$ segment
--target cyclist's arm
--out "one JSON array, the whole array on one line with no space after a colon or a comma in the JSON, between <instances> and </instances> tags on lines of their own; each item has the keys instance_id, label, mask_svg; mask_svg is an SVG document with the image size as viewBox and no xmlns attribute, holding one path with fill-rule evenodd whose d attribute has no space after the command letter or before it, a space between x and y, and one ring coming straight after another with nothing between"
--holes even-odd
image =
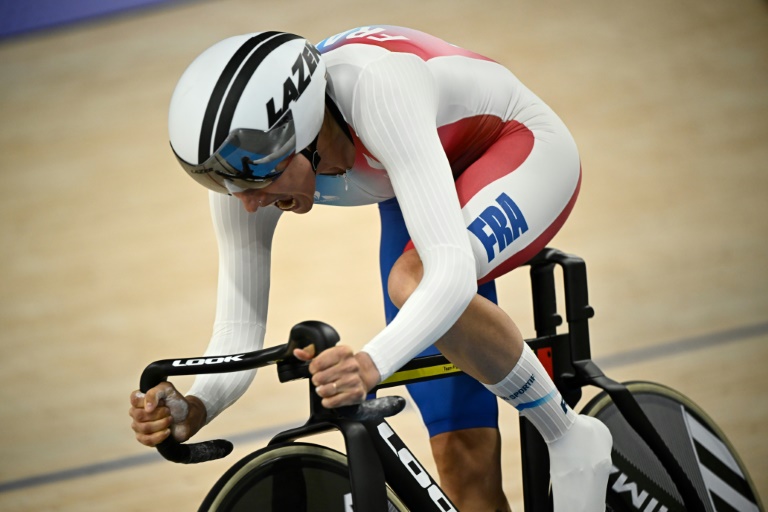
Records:
<instances>
[{"instance_id":1,"label":"cyclist's arm","mask_svg":"<svg viewBox=\"0 0 768 512\"><path fill-rule=\"evenodd\" d=\"M410 54L393 53L367 64L356 87L353 114L356 129L363 143L386 168L402 210L407 227L424 265L424 277L416 290L392 322L362 349L371 356L383 380L437 340L456 322L476 292L476 268L455 188L451 168L438 136L436 124L438 93L433 77L424 61Z\"/></svg>"},{"instance_id":2,"label":"cyclist's arm","mask_svg":"<svg viewBox=\"0 0 768 512\"><path fill-rule=\"evenodd\" d=\"M212 217L219 249L219 268L216 313L212 336L205 355L226 355L258 350L263 346L269 295L272 237L281 212L277 207L260 208L256 213L250 214L244 210L240 201L232 196L211 192L209 196ZM255 376L255 371L225 374L198 375L188 393L200 399L205 406L208 422L233 403L245 392Z\"/></svg>"}]
</instances>

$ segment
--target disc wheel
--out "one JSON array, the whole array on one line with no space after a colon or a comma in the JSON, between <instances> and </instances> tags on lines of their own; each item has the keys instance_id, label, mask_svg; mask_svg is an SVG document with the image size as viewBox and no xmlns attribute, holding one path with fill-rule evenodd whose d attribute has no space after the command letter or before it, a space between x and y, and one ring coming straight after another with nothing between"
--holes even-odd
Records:
<instances>
[{"instance_id":1,"label":"disc wheel","mask_svg":"<svg viewBox=\"0 0 768 512\"><path fill-rule=\"evenodd\" d=\"M721 430L705 412L684 395L668 387L653 382L636 381L625 384L691 480L708 512L759 512L764 510L752 481L742 461ZM613 436L613 468L609 480L607 496L607 505L617 512L644 510L648 512L684 511L682 500L671 479L659 461L639 436L625 420L614 403L605 392L601 392L582 409L581 413L596 417L607 425Z\"/></svg>"}]
</instances>

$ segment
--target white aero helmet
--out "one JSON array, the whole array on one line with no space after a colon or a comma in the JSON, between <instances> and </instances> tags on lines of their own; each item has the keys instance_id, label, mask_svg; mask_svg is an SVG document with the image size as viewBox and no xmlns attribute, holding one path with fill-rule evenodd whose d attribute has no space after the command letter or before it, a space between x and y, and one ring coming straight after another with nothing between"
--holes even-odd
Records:
<instances>
[{"instance_id":1,"label":"white aero helmet","mask_svg":"<svg viewBox=\"0 0 768 512\"><path fill-rule=\"evenodd\" d=\"M317 50L309 41L297 35L279 32L262 32L231 37L213 45L194 60L182 75L173 93L169 110L169 133L171 147L183 168L198 182L215 192L228 193L227 185L235 189L262 188L270 183L281 174L274 168L290 155L310 147L307 157L311 160L324 116L326 81L326 67Z\"/></svg>"}]
</instances>

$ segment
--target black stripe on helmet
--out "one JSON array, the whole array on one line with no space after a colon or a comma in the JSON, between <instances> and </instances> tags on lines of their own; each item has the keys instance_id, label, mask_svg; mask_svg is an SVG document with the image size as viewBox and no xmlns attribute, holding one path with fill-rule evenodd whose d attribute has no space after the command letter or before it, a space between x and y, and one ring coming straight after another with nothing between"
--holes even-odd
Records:
<instances>
[{"instance_id":1,"label":"black stripe on helmet","mask_svg":"<svg viewBox=\"0 0 768 512\"><path fill-rule=\"evenodd\" d=\"M212 152L221 145L229 134L233 117L238 104L244 90L252 76L265 58L273 51L280 46L292 40L301 39L301 37L293 34L286 33L282 33L267 41L256 49L247 60L234 80L225 100L216 126L216 132L213 141Z\"/></svg>"},{"instance_id":2,"label":"black stripe on helmet","mask_svg":"<svg viewBox=\"0 0 768 512\"><path fill-rule=\"evenodd\" d=\"M240 66L255 47L279 33L273 31L259 34L247 40L234 54L223 70L212 92L203 118L198 147L198 162L203 162L209 157L215 148L211 149L213 131L218 113L226 91Z\"/></svg>"}]
</instances>

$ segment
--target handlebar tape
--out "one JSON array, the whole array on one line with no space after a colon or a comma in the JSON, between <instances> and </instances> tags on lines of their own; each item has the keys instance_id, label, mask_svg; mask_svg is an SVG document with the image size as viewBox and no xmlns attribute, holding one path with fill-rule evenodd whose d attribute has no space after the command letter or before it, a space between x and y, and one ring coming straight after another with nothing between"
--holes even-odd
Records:
<instances>
[{"instance_id":1,"label":"handlebar tape","mask_svg":"<svg viewBox=\"0 0 768 512\"><path fill-rule=\"evenodd\" d=\"M229 441L222 439L205 441L197 443L180 443L169 437L156 447L159 453L166 459L172 462L184 464L195 464L222 458L230 454L233 449L233 444Z\"/></svg>"}]
</instances>

